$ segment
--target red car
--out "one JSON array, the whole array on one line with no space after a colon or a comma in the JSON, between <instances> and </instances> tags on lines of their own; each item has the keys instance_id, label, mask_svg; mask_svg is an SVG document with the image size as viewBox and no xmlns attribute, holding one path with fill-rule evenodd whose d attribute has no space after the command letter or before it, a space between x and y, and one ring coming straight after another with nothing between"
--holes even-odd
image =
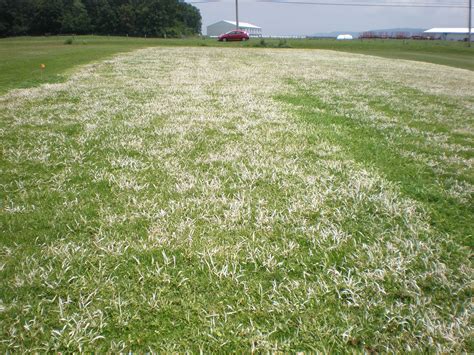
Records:
<instances>
[{"instance_id":1,"label":"red car","mask_svg":"<svg viewBox=\"0 0 474 355\"><path fill-rule=\"evenodd\" d=\"M249 40L249 36L247 32L240 30L233 30L221 35L218 37L218 41L225 41L223 42L230 41L244 41Z\"/></svg>"}]
</instances>

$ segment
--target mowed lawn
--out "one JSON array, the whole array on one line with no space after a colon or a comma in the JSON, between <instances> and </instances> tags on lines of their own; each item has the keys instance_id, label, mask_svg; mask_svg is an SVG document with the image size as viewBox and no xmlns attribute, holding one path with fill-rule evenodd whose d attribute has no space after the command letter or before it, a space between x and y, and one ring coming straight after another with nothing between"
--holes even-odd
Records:
<instances>
[{"instance_id":1,"label":"mowed lawn","mask_svg":"<svg viewBox=\"0 0 474 355\"><path fill-rule=\"evenodd\" d=\"M241 48L158 47L135 50L99 61L71 73L63 82L7 92L0 97L1 170L0 303L0 350L5 351L193 351L232 352L268 351L379 352L474 352L472 340L472 268L474 71L447 66L322 50Z\"/></svg>"}]
</instances>

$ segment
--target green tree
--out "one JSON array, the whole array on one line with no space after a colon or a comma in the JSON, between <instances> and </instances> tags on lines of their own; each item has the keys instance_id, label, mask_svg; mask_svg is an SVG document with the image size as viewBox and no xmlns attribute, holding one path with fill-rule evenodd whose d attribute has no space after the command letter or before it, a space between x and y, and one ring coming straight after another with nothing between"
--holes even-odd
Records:
<instances>
[{"instance_id":1,"label":"green tree","mask_svg":"<svg viewBox=\"0 0 474 355\"><path fill-rule=\"evenodd\" d=\"M199 33L201 26L201 16L199 12L194 6L174 0L0 0L0 36L57 34L62 33L71 33L84 34L94 31L98 34L121 34L159 36L178 36Z\"/></svg>"},{"instance_id":2,"label":"green tree","mask_svg":"<svg viewBox=\"0 0 474 355\"><path fill-rule=\"evenodd\" d=\"M138 34L136 27L136 17L135 8L130 4L122 4L118 9L118 27L117 32L120 34L132 34L130 35Z\"/></svg>"},{"instance_id":3,"label":"green tree","mask_svg":"<svg viewBox=\"0 0 474 355\"><path fill-rule=\"evenodd\" d=\"M201 32L201 28L202 24L201 19L201 15L199 9L189 4L182 2L178 3L178 16L179 20L183 23L184 27L187 28L190 34L196 34Z\"/></svg>"},{"instance_id":4,"label":"green tree","mask_svg":"<svg viewBox=\"0 0 474 355\"><path fill-rule=\"evenodd\" d=\"M116 34L118 27L118 20L116 12L112 7L108 0L95 0L95 12L92 18L93 24L94 29L99 33L104 34Z\"/></svg>"},{"instance_id":5,"label":"green tree","mask_svg":"<svg viewBox=\"0 0 474 355\"><path fill-rule=\"evenodd\" d=\"M0 0L0 36L25 35L31 33L31 19L33 16L33 0Z\"/></svg>"},{"instance_id":6,"label":"green tree","mask_svg":"<svg viewBox=\"0 0 474 355\"><path fill-rule=\"evenodd\" d=\"M62 0L35 0L34 3L35 15L32 22L31 30L31 34L41 34L41 35L49 33L52 34L56 34L60 33L62 25L63 11L63 5L64 5Z\"/></svg>"},{"instance_id":7,"label":"green tree","mask_svg":"<svg viewBox=\"0 0 474 355\"><path fill-rule=\"evenodd\" d=\"M90 19L85 6L81 0L73 0L70 6L66 7L62 20L62 33L70 33L83 34L88 33L91 29L91 24Z\"/></svg>"}]
</instances>

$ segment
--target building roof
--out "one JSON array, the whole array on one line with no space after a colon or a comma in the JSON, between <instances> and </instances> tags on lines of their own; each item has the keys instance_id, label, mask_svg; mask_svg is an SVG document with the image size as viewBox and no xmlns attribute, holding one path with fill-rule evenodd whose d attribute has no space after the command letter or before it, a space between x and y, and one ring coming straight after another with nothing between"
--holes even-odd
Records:
<instances>
[{"instance_id":1,"label":"building roof","mask_svg":"<svg viewBox=\"0 0 474 355\"><path fill-rule=\"evenodd\" d=\"M458 34L465 34L468 32L468 28L466 27L464 28L434 28L424 31L424 33L439 33ZM474 28L471 28L471 33L474 33Z\"/></svg>"},{"instance_id":2,"label":"building roof","mask_svg":"<svg viewBox=\"0 0 474 355\"><path fill-rule=\"evenodd\" d=\"M337 39L353 39L353 36L349 34L341 34L337 36Z\"/></svg>"},{"instance_id":3,"label":"building roof","mask_svg":"<svg viewBox=\"0 0 474 355\"><path fill-rule=\"evenodd\" d=\"M239 27L246 28L248 28L261 29L261 27L248 23L239 21ZM236 22L234 21L224 20L224 22L228 23L234 26L236 26Z\"/></svg>"}]
</instances>

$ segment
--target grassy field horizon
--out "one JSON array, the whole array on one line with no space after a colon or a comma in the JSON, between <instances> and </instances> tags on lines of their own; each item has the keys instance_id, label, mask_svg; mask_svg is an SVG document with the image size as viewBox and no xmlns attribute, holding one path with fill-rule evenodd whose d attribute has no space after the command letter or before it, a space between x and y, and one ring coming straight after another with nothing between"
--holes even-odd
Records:
<instances>
[{"instance_id":1,"label":"grassy field horizon","mask_svg":"<svg viewBox=\"0 0 474 355\"><path fill-rule=\"evenodd\" d=\"M169 39L102 36L55 36L45 37L16 37L0 39L0 94L15 88L26 88L43 84L65 81L69 72L77 66L108 58L119 53L128 52L142 48L160 46L194 46L240 48L262 48L261 39L254 38L247 42L221 43L212 38L197 38ZM474 48L468 48L465 43L460 42L438 41L364 40L342 41L323 39L264 39L263 46L271 48L280 46L292 48L320 49L340 51L378 56L388 58L419 61L451 66L470 70L474 70ZM46 64L45 70L40 70L40 64ZM70 39L72 44L66 44Z\"/></svg>"},{"instance_id":2,"label":"grassy field horizon","mask_svg":"<svg viewBox=\"0 0 474 355\"><path fill-rule=\"evenodd\" d=\"M419 61L399 60L403 50L388 58L350 50L256 48L254 42L223 45L205 40L171 40L151 46L144 39L124 45L125 39L76 39L72 46L62 43L68 38L25 39L0 40L0 139L0 352L290 352L307 351L329 353L474 352L472 319L474 150L474 71L470 70L470 52L458 47L429 49L447 61L456 56L462 68ZM41 79L23 74L25 68L42 63L51 71ZM373 44L372 52L393 44ZM427 53L411 43L415 53Z\"/></svg>"}]
</instances>

